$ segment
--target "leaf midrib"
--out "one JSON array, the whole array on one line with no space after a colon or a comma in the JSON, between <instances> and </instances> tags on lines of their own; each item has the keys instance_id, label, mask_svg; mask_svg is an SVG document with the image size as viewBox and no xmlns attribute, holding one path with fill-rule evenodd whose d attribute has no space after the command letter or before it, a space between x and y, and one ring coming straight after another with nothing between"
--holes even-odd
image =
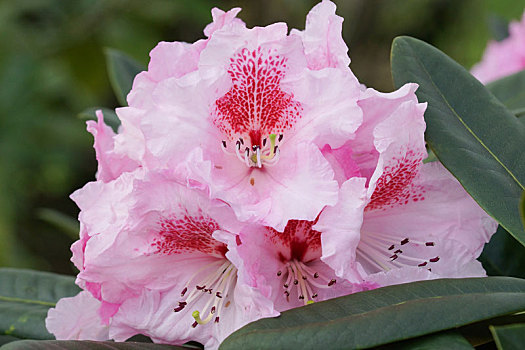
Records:
<instances>
[{"instance_id":1,"label":"leaf midrib","mask_svg":"<svg viewBox=\"0 0 525 350\"><path fill-rule=\"evenodd\" d=\"M424 72L435 89L444 102L456 117L462 124L465 128L494 159L500 164L516 183L520 186L522 190L525 190L525 186L521 183L507 167L483 142L472 130L464 121L452 106L448 102L448 101L437 86L421 60L415 55L412 46L407 41L407 45L410 47L411 57L413 57Z\"/></svg>"},{"instance_id":2,"label":"leaf midrib","mask_svg":"<svg viewBox=\"0 0 525 350\"><path fill-rule=\"evenodd\" d=\"M233 341L254 334L271 334L298 330L302 329L305 330L318 328L322 326L324 327L330 324L339 323L350 322L352 319L366 317L367 314L372 313L376 313L384 309L388 309L403 304L414 302L425 302L432 299L448 299L459 296L466 296L475 297L478 295L490 295L494 296L503 294L506 295L523 295L523 292L501 292L483 293L485 292L471 293L457 294L438 296L431 296L423 298L411 299L400 302L387 305L362 312L344 316L339 318L325 321L313 322L295 325L290 327L266 328L252 330L235 335L230 339ZM509 313L497 313L488 317L480 318L470 322L461 323L460 326L478 322L507 314L515 313L514 311ZM451 329L455 327L453 324L452 327L440 329L441 330ZM383 343L378 343L372 346L380 345ZM420 335L428 334L426 333L421 333Z\"/></svg>"},{"instance_id":3,"label":"leaf midrib","mask_svg":"<svg viewBox=\"0 0 525 350\"><path fill-rule=\"evenodd\" d=\"M47 306L54 307L56 306L56 303L43 301L30 299L26 299L13 297L1 296L0 294L0 301L14 302L19 303L31 304Z\"/></svg>"}]
</instances>

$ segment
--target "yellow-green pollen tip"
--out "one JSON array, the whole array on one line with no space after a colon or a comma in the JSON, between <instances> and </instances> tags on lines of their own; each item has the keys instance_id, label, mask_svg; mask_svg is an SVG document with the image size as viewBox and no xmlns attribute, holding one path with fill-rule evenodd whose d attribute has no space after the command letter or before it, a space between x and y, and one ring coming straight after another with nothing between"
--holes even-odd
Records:
<instances>
[{"instance_id":1,"label":"yellow-green pollen tip","mask_svg":"<svg viewBox=\"0 0 525 350\"><path fill-rule=\"evenodd\" d=\"M316 303L312 300L308 300L306 304L308 305L311 304Z\"/></svg>"},{"instance_id":2,"label":"yellow-green pollen tip","mask_svg":"<svg viewBox=\"0 0 525 350\"><path fill-rule=\"evenodd\" d=\"M197 310L195 310L192 314L193 318L198 322L200 321L200 312Z\"/></svg>"}]
</instances>

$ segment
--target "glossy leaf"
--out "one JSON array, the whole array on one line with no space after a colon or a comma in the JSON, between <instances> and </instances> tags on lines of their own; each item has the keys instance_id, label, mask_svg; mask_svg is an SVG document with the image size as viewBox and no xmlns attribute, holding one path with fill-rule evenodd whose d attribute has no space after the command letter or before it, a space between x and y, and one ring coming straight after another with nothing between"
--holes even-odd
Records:
<instances>
[{"instance_id":1,"label":"glossy leaf","mask_svg":"<svg viewBox=\"0 0 525 350\"><path fill-rule=\"evenodd\" d=\"M479 258L488 275L495 276L507 276L525 278L525 248L516 241L503 227L499 226L498 229L491 239L485 246L481 255Z\"/></svg>"},{"instance_id":2,"label":"glossy leaf","mask_svg":"<svg viewBox=\"0 0 525 350\"><path fill-rule=\"evenodd\" d=\"M65 341L47 340L43 341L27 340L13 342L0 348L3 350L139 350L143 349L148 350L174 350L181 349L188 350L188 347L180 346L157 344L133 342L118 342L106 341L102 342L92 341Z\"/></svg>"},{"instance_id":3,"label":"glossy leaf","mask_svg":"<svg viewBox=\"0 0 525 350\"><path fill-rule=\"evenodd\" d=\"M497 326L495 327L491 326L490 329L493 335L498 349L501 350L522 350L525 346L525 323L520 323L522 324L517 324L501 326Z\"/></svg>"},{"instance_id":4,"label":"glossy leaf","mask_svg":"<svg viewBox=\"0 0 525 350\"><path fill-rule=\"evenodd\" d=\"M329 345L333 348L363 348L377 346L433 333L516 312L525 311L525 280L506 277L490 277L484 278L431 280L386 287L333 299L284 312L277 318L262 319L248 325L235 332L224 341L220 348L224 350L231 349L254 348L265 349L284 348L319 349Z\"/></svg>"},{"instance_id":5,"label":"glossy leaf","mask_svg":"<svg viewBox=\"0 0 525 350\"><path fill-rule=\"evenodd\" d=\"M52 335L47 332L44 322L48 309L54 306L59 299L76 295L80 290L74 283L74 278L51 273L28 270L5 268L0 268L0 334L25 339L53 339Z\"/></svg>"},{"instance_id":6,"label":"glossy leaf","mask_svg":"<svg viewBox=\"0 0 525 350\"><path fill-rule=\"evenodd\" d=\"M420 85L416 93L420 102L429 102L425 115L427 142L437 157L481 206L521 243L525 245L525 230L521 222L518 211L518 204L525 185L525 126L513 115L476 79L461 66L436 48L419 40L408 37L399 37L394 40L392 48L392 74L397 87L409 82L414 82Z\"/></svg>"},{"instance_id":7,"label":"glossy leaf","mask_svg":"<svg viewBox=\"0 0 525 350\"><path fill-rule=\"evenodd\" d=\"M520 206L520 210L521 222L523 223L523 227L525 227L525 191L524 191L521 196Z\"/></svg>"},{"instance_id":8,"label":"glossy leaf","mask_svg":"<svg viewBox=\"0 0 525 350\"><path fill-rule=\"evenodd\" d=\"M0 346L1 346L8 343L15 341L20 340L20 338L17 338L12 336L4 335L0 335Z\"/></svg>"},{"instance_id":9,"label":"glossy leaf","mask_svg":"<svg viewBox=\"0 0 525 350\"><path fill-rule=\"evenodd\" d=\"M515 114L522 115L525 111L525 71L521 71L514 74L497 80L486 85L487 88L510 110Z\"/></svg>"},{"instance_id":10,"label":"glossy leaf","mask_svg":"<svg viewBox=\"0 0 525 350\"><path fill-rule=\"evenodd\" d=\"M79 113L78 117L82 119L89 120L97 120L96 113L97 110L102 110L104 121L107 125L111 127L116 133L121 123L115 111L111 109L103 107L92 107L87 109Z\"/></svg>"},{"instance_id":11,"label":"glossy leaf","mask_svg":"<svg viewBox=\"0 0 525 350\"><path fill-rule=\"evenodd\" d=\"M117 98L121 106L127 106L126 96L132 88L133 80L138 73L144 70L143 66L135 60L123 52L113 49L106 49L105 53L106 55L106 61L110 82Z\"/></svg>"},{"instance_id":12,"label":"glossy leaf","mask_svg":"<svg viewBox=\"0 0 525 350\"><path fill-rule=\"evenodd\" d=\"M391 344L386 345L378 348L378 350L440 350L444 349L451 350L464 350L475 349L459 332L453 331L448 331L416 338Z\"/></svg>"}]
</instances>

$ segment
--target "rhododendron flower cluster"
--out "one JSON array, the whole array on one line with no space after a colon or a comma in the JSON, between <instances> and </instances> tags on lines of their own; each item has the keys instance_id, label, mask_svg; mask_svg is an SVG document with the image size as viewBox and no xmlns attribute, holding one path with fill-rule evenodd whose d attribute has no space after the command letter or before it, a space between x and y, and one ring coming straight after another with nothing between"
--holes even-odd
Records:
<instances>
[{"instance_id":1,"label":"rhododendron flower cluster","mask_svg":"<svg viewBox=\"0 0 525 350\"><path fill-rule=\"evenodd\" d=\"M494 41L489 42L483 56L482 60L472 68L472 74L480 81L485 84L498 79L518 72L525 69L525 12L520 22L514 21L509 24L509 36L500 42Z\"/></svg>"},{"instance_id":2,"label":"rhododendron flower cluster","mask_svg":"<svg viewBox=\"0 0 525 350\"><path fill-rule=\"evenodd\" d=\"M362 87L350 69L347 48L341 36L342 18L335 14L335 4L324 0L309 12L304 31L290 30L283 22L249 29L236 16L241 9L212 10L213 22L204 29L205 38L194 43L162 42L153 49L148 70L137 75L128 98L129 106L116 109L122 123L117 134L105 125L101 111L97 121L88 121L88 129L94 136L98 168L97 179L71 195L80 208L80 239L72 245L73 261L79 270L77 284L84 289L77 297L63 300L48 313L47 327L59 339L114 339L121 342L139 333L148 336L155 342L180 344L193 339L215 349L231 332L256 319L276 316L288 309L373 288L416 280L446 277L484 276L484 271L476 258L497 226L439 163L422 164L426 156L423 115L427 105L418 103L413 83L389 94Z\"/></svg>"}]
</instances>

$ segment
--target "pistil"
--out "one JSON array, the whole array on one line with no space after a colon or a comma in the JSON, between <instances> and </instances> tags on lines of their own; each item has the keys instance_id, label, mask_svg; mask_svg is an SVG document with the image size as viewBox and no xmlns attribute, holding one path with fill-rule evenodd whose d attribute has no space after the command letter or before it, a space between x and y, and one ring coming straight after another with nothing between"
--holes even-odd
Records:
<instances>
[{"instance_id":1,"label":"pistil","mask_svg":"<svg viewBox=\"0 0 525 350\"><path fill-rule=\"evenodd\" d=\"M179 312L191 304L195 304L200 300L206 300L205 305L200 310L195 310L191 313L195 321L191 326L203 325L208 323L212 320L219 323L219 317L221 310L227 307L231 304L230 297L232 295L237 279L237 270L233 264L225 259L221 259L212 263L206 265L194 273L181 291L181 298L187 297L180 301L178 306L174 308L174 312ZM193 282L194 278L206 270L210 271L201 281ZM201 314L206 315L201 318Z\"/></svg>"}]
</instances>

